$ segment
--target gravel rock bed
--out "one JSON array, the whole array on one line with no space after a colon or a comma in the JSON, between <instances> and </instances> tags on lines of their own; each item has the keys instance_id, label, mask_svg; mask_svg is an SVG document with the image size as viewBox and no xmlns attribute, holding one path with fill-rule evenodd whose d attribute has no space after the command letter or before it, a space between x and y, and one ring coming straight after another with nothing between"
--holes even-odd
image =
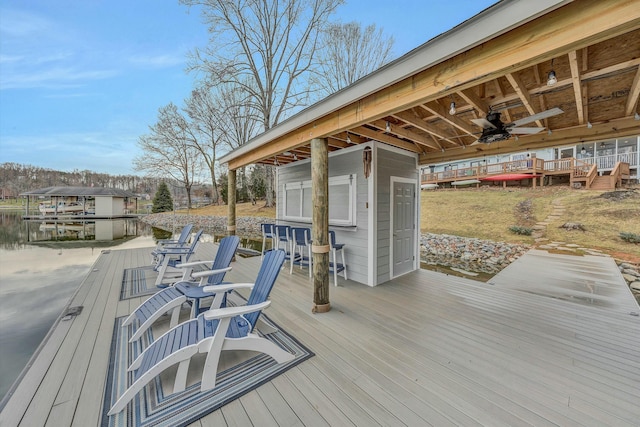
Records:
<instances>
[{"instance_id":1,"label":"gravel rock bed","mask_svg":"<svg viewBox=\"0 0 640 427\"><path fill-rule=\"evenodd\" d=\"M468 271L496 274L531 248L529 245L515 244L455 236L426 233L421 235L420 250L422 263L435 264L462 269Z\"/></svg>"},{"instance_id":2,"label":"gravel rock bed","mask_svg":"<svg viewBox=\"0 0 640 427\"><path fill-rule=\"evenodd\" d=\"M636 299L636 300L640 305L640 266L625 262L618 263L618 266L620 271L625 280L629 286L632 293Z\"/></svg>"},{"instance_id":3,"label":"gravel rock bed","mask_svg":"<svg viewBox=\"0 0 640 427\"><path fill-rule=\"evenodd\" d=\"M227 217L217 216L201 216L178 214L174 215L170 214L151 214L143 217L139 220L154 227L166 230L179 229L188 223L192 223L195 230L204 229L205 234L219 235L227 233ZM260 224L266 222L273 222L273 218L255 217L238 217L236 220L236 234L244 237L261 238Z\"/></svg>"},{"instance_id":4,"label":"gravel rock bed","mask_svg":"<svg viewBox=\"0 0 640 427\"><path fill-rule=\"evenodd\" d=\"M513 244L448 235L440 235L428 233L421 235L420 245L421 262L426 263L458 268L468 271L496 274L528 250L531 246L525 245ZM204 229L205 233L218 235L226 234L227 218L219 216L207 216L156 214L150 214L140 220L154 227L167 230L178 229L189 223L193 223L195 229ZM260 224L264 222L272 222L273 218L255 217L238 217L236 234L261 239Z\"/></svg>"}]
</instances>

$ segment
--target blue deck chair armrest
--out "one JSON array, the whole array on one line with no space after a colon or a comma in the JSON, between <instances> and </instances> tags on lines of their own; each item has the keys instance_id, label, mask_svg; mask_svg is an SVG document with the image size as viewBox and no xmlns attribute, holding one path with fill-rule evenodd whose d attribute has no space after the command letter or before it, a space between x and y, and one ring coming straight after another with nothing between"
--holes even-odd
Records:
<instances>
[{"instance_id":1,"label":"blue deck chair armrest","mask_svg":"<svg viewBox=\"0 0 640 427\"><path fill-rule=\"evenodd\" d=\"M163 244L161 245L169 244L178 243L180 242L176 239L159 239L161 240L157 240L157 244Z\"/></svg>"},{"instance_id":2,"label":"blue deck chair armrest","mask_svg":"<svg viewBox=\"0 0 640 427\"><path fill-rule=\"evenodd\" d=\"M159 251L160 256L161 255L168 255L181 254L185 254L191 252L191 248L172 248L170 249Z\"/></svg>"},{"instance_id":3,"label":"blue deck chair armrest","mask_svg":"<svg viewBox=\"0 0 640 427\"><path fill-rule=\"evenodd\" d=\"M209 263L213 264L214 260L206 260L204 261L195 261L184 263L178 264L174 267L179 268L183 268L196 267L194 266L209 264Z\"/></svg>"},{"instance_id":4,"label":"blue deck chair armrest","mask_svg":"<svg viewBox=\"0 0 640 427\"><path fill-rule=\"evenodd\" d=\"M175 248L181 248L188 247L192 244L188 243L183 243L176 242L172 243L169 243L156 248L156 250L161 251L166 249Z\"/></svg>"},{"instance_id":5,"label":"blue deck chair armrest","mask_svg":"<svg viewBox=\"0 0 640 427\"><path fill-rule=\"evenodd\" d=\"M183 270L183 274L179 281L189 281L194 278L193 274L193 270L195 266L202 265L208 267L207 263L213 265L214 261L210 260L206 261L196 261L177 264L176 263L175 268ZM175 284L171 285L174 286Z\"/></svg>"},{"instance_id":6,"label":"blue deck chair armrest","mask_svg":"<svg viewBox=\"0 0 640 427\"><path fill-rule=\"evenodd\" d=\"M219 293L226 292L237 289L244 289L242 288L251 289L254 287L255 283L224 283L221 284L206 286L203 289L204 292L215 293Z\"/></svg>"},{"instance_id":7,"label":"blue deck chair armrest","mask_svg":"<svg viewBox=\"0 0 640 427\"><path fill-rule=\"evenodd\" d=\"M240 315L248 314L254 312L266 309L270 305L271 301L267 300L260 303L255 304L251 305L234 307L229 307L213 309L206 311L203 315L206 320L213 320L220 319L228 317L234 317Z\"/></svg>"},{"instance_id":8,"label":"blue deck chair armrest","mask_svg":"<svg viewBox=\"0 0 640 427\"><path fill-rule=\"evenodd\" d=\"M197 272L192 274L192 277L196 279L206 277L224 272L227 272L233 269L232 265L228 267L220 269L210 270Z\"/></svg>"}]
</instances>

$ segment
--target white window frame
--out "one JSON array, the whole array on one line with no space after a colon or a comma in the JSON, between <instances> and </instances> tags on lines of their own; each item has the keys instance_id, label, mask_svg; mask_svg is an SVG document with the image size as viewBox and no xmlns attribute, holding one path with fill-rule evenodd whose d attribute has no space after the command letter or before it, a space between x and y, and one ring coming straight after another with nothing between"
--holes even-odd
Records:
<instances>
[{"instance_id":1,"label":"white window frame","mask_svg":"<svg viewBox=\"0 0 640 427\"><path fill-rule=\"evenodd\" d=\"M303 222L312 223L312 217L303 216L304 208L304 190L312 188L312 180L306 180L304 181L296 181L287 183L283 185L283 220L299 222ZM331 217L331 205L329 202L329 224L337 226L356 226L356 174L336 176L329 178L329 197L331 197L331 188L337 186L348 185L348 198L349 202L347 206L348 210L346 219L337 219ZM287 203L296 203L298 208L296 214L289 214L290 208L296 205L291 206ZM288 195L288 191L298 190L300 193L292 198ZM310 199L307 203L311 203ZM312 212L312 209L308 211Z\"/></svg>"}]
</instances>

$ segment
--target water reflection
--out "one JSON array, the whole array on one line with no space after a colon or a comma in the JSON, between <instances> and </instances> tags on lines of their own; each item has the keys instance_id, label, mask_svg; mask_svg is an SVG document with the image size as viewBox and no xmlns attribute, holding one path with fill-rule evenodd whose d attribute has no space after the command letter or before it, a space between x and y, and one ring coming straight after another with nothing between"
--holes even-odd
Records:
<instances>
[{"instance_id":1,"label":"water reflection","mask_svg":"<svg viewBox=\"0 0 640 427\"><path fill-rule=\"evenodd\" d=\"M104 247L119 248L146 247L154 245L150 227L131 219L121 220L99 220L82 223L29 221L21 221L22 211L0 211L0 397L5 395L76 290Z\"/></svg>"},{"instance_id":2,"label":"water reflection","mask_svg":"<svg viewBox=\"0 0 640 427\"><path fill-rule=\"evenodd\" d=\"M0 211L0 398L6 394L67 304L98 257L103 248L125 249L154 246L156 240L170 238L172 233L149 226L134 219L79 221L22 221L23 211ZM258 254L262 244L261 240L241 238L245 254L240 250L240 255L248 256ZM204 240L212 239L216 241L223 236L204 235Z\"/></svg>"}]
</instances>

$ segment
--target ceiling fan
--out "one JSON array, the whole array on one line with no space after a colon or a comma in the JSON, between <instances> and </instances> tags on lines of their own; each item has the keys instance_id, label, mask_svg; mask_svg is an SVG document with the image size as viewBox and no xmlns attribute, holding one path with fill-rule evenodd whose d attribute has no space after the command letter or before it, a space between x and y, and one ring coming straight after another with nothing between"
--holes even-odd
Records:
<instances>
[{"instance_id":1,"label":"ceiling fan","mask_svg":"<svg viewBox=\"0 0 640 427\"><path fill-rule=\"evenodd\" d=\"M520 127L518 126L564 113L564 111L557 107L505 124L500 119L501 112L490 110L485 119L471 119L473 123L483 128L482 135L478 138L478 142L485 143L490 143L505 140L510 138L512 134L535 134L545 129L542 127Z\"/></svg>"}]
</instances>

